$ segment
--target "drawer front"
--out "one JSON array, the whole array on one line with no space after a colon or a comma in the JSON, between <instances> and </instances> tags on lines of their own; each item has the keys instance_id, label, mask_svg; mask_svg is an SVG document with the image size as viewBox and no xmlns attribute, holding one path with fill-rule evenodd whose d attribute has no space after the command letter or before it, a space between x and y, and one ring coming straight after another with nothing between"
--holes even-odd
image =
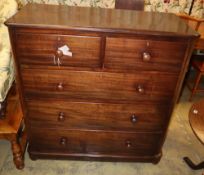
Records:
<instances>
[{"instance_id":1,"label":"drawer front","mask_svg":"<svg viewBox=\"0 0 204 175\"><path fill-rule=\"evenodd\" d=\"M88 103L76 103L60 101L48 100L50 101L35 100L26 102L28 109L28 117L26 122L33 126L39 126L43 123L46 123L46 127L54 128L83 129L105 130L130 131L162 131L168 117L168 107L161 104L154 105L130 104L110 104Z\"/></svg>"},{"instance_id":2,"label":"drawer front","mask_svg":"<svg viewBox=\"0 0 204 175\"><path fill-rule=\"evenodd\" d=\"M147 156L155 155L158 150L158 146L160 142L161 134L147 133L136 133L110 132L88 131L66 130L57 130L47 129L31 128L29 135L29 142L33 150L39 151L54 152L72 153L103 154L117 154L122 155L129 154L137 156L143 155L141 156L149 155Z\"/></svg>"},{"instance_id":3,"label":"drawer front","mask_svg":"<svg viewBox=\"0 0 204 175\"><path fill-rule=\"evenodd\" d=\"M106 40L105 64L106 68L114 69L131 70L133 71L138 70L147 70L166 71L179 72L183 61L185 52L187 45L186 43L176 42L161 41L143 40L132 39L120 38L114 38L108 37Z\"/></svg>"},{"instance_id":4,"label":"drawer front","mask_svg":"<svg viewBox=\"0 0 204 175\"><path fill-rule=\"evenodd\" d=\"M58 66L83 67L87 67L96 68L101 65L100 60L100 41L101 41L100 37L79 36L69 35L63 35L29 34L17 34L17 52L18 58L21 64L32 65L45 65ZM57 49L65 45L67 45L72 53L72 56L64 54Z\"/></svg>"},{"instance_id":5,"label":"drawer front","mask_svg":"<svg viewBox=\"0 0 204 175\"><path fill-rule=\"evenodd\" d=\"M74 101L106 101L115 102L113 101L130 102L136 102L137 100L144 101L144 100L151 101L158 101L165 100L169 101L173 94L176 83L177 77L175 76L152 73L153 74L147 73L138 72L138 74L130 74L99 72L90 72L58 70L51 70L29 69L22 69L23 86L26 98L33 98L37 97L48 98L59 98L68 99Z\"/></svg>"}]
</instances>

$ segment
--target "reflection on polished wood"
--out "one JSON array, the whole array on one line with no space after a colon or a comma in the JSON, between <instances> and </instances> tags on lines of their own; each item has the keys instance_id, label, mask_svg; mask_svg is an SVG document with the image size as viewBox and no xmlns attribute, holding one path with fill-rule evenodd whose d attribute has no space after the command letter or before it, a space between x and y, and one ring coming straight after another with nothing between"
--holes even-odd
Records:
<instances>
[{"instance_id":1,"label":"reflection on polished wood","mask_svg":"<svg viewBox=\"0 0 204 175\"><path fill-rule=\"evenodd\" d=\"M193 105L189 113L189 121L192 128L195 134L202 143L204 144L204 100L202 100L194 104Z\"/></svg>"},{"instance_id":2,"label":"reflection on polished wood","mask_svg":"<svg viewBox=\"0 0 204 175\"><path fill-rule=\"evenodd\" d=\"M192 129L194 133L203 145L204 143L204 99L203 99L198 102L194 103L191 108L189 114L189 121ZM184 157L184 159L189 166L193 169L195 170L199 169L203 169L204 167L204 161L196 165L187 157Z\"/></svg>"},{"instance_id":3,"label":"reflection on polished wood","mask_svg":"<svg viewBox=\"0 0 204 175\"><path fill-rule=\"evenodd\" d=\"M61 5L60 6L40 4L28 4L16 15L6 22L7 25L19 26L34 27L38 27L50 29L51 28L70 29L90 31L112 32L116 33L120 32L140 34L139 33L145 34L158 35L165 32L165 35L174 36L181 36L185 37L194 35L198 35L182 21L177 18L176 15L167 13L147 12L142 11L126 10L105 9L101 8L81 7L69 7Z\"/></svg>"}]
</instances>

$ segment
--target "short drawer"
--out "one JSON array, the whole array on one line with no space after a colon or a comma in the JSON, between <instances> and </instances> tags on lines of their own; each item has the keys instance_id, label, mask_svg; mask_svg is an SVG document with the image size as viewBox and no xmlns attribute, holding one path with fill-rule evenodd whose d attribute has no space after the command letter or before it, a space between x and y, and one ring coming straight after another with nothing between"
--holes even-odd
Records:
<instances>
[{"instance_id":1,"label":"short drawer","mask_svg":"<svg viewBox=\"0 0 204 175\"><path fill-rule=\"evenodd\" d=\"M179 72L184 58L186 47L187 49L187 44L182 42L174 42L150 40L129 39L125 38L114 38L108 37L106 40L105 64L105 68L126 70L130 71L130 70L134 71L139 70L147 70L166 71Z\"/></svg>"},{"instance_id":2,"label":"short drawer","mask_svg":"<svg viewBox=\"0 0 204 175\"><path fill-rule=\"evenodd\" d=\"M37 98L35 97L47 98L68 99L72 101L107 101L112 102L117 101L125 102L148 101L158 101L165 100L169 102L169 100L172 96L176 85L177 76L160 74L156 73L152 73L138 72L138 74L128 74L118 73L98 72L77 71L57 70L51 70L29 69L22 69L22 76L24 93L26 98Z\"/></svg>"},{"instance_id":3,"label":"short drawer","mask_svg":"<svg viewBox=\"0 0 204 175\"><path fill-rule=\"evenodd\" d=\"M161 134L153 133L135 133L113 132L87 131L77 130L65 130L34 128L30 128L29 137L29 143L33 150L40 151L64 153L76 153L99 154L126 155L138 156L142 156L149 155L147 156L155 155L158 150L158 147L160 143Z\"/></svg>"},{"instance_id":4,"label":"short drawer","mask_svg":"<svg viewBox=\"0 0 204 175\"><path fill-rule=\"evenodd\" d=\"M134 131L132 132L141 131L162 131L168 118L168 107L162 104L149 105L139 104L114 104L94 103L70 102L50 100L49 101L37 100L30 100L26 102L28 111L26 120L27 124L34 126L39 126L43 123L46 123L46 127L53 128L83 129L118 131Z\"/></svg>"},{"instance_id":5,"label":"short drawer","mask_svg":"<svg viewBox=\"0 0 204 175\"><path fill-rule=\"evenodd\" d=\"M101 41L100 37L81 36L67 35L59 35L37 34L24 34L20 33L22 34L17 34L17 55L20 63L27 65L42 65L59 66L82 67L87 67L96 68L100 66L100 41ZM65 45L67 45L72 53L72 56L67 56L62 54L62 52L57 49Z\"/></svg>"}]
</instances>

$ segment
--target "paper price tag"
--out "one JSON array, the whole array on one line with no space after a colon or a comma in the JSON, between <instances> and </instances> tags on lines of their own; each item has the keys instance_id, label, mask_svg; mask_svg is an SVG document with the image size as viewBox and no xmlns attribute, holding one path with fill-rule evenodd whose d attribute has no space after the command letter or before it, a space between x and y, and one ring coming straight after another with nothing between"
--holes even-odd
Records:
<instances>
[{"instance_id":1,"label":"paper price tag","mask_svg":"<svg viewBox=\"0 0 204 175\"><path fill-rule=\"evenodd\" d=\"M64 53L63 54L67 56L72 57L72 52L68 51Z\"/></svg>"},{"instance_id":2,"label":"paper price tag","mask_svg":"<svg viewBox=\"0 0 204 175\"><path fill-rule=\"evenodd\" d=\"M63 52L64 51L69 51L71 49L66 45L63 46L59 48L57 48Z\"/></svg>"},{"instance_id":3,"label":"paper price tag","mask_svg":"<svg viewBox=\"0 0 204 175\"><path fill-rule=\"evenodd\" d=\"M72 57L72 52L68 51L71 49L66 45L63 46L57 49L63 52L63 56L64 55L71 57Z\"/></svg>"}]
</instances>

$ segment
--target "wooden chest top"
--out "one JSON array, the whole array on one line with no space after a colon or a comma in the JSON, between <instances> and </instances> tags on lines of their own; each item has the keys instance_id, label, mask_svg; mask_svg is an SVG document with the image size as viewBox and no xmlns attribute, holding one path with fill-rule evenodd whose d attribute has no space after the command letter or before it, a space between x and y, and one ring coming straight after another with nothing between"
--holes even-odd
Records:
<instances>
[{"instance_id":1,"label":"wooden chest top","mask_svg":"<svg viewBox=\"0 0 204 175\"><path fill-rule=\"evenodd\" d=\"M57 29L55 28L66 29L83 30L103 32L119 33L144 34L159 35L174 36L179 36L194 37L200 35L186 25L180 18L173 14L152 12L148 12L128 10L121 10L85 7L74 7L59 5L28 4L26 7L22 8L20 12L6 22L6 25L13 26L20 26L40 28L50 28Z\"/></svg>"}]
</instances>

